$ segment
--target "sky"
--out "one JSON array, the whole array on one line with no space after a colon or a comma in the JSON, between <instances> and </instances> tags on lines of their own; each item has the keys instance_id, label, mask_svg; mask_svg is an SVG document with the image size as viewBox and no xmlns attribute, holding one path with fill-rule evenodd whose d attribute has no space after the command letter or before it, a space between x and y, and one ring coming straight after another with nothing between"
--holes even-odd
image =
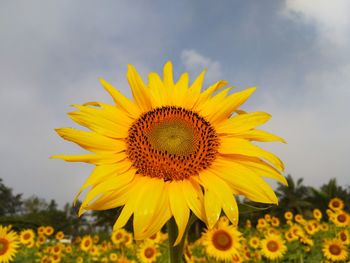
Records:
<instances>
[{"instance_id":1,"label":"sky","mask_svg":"<svg viewBox=\"0 0 350 263\"><path fill-rule=\"evenodd\" d=\"M241 108L250 111L265 111L271 113L272 119L261 128L284 137L289 144L267 143L262 146L278 155L285 162L286 172L296 178L303 177L305 184L317 187L336 177L340 185L349 186L350 126L349 116L350 86L350 0L320 0L212 1L208 0L150 1L34 1L0 1L0 109L1 113L0 140L0 178L17 193L23 193L25 198L34 194L47 200L54 199L61 205L72 201L79 188L92 170L92 166L49 159L52 154L75 154L84 152L77 145L61 140L53 130L59 127L77 127L65 114L73 109L69 105L91 101L103 101L111 104L111 99L98 82L98 78L102 77L112 83L129 97L130 91L125 77L128 64L133 64L146 81L147 73L153 71L160 73L165 62L172 60L176 77L183 71L189 71L192 81L204 68L208 68L205 85L224 79L239 90L256 85L257 89L252 98Z\"/></svg>"}]
</instances>

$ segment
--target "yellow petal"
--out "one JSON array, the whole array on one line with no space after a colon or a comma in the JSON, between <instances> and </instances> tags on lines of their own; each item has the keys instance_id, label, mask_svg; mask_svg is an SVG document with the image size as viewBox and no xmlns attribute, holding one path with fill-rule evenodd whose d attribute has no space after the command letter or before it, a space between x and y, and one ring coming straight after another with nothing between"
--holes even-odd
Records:
<instances>
[{"instance_id":1,"label":"yellow petal","mask_svg":"<svg viewBox=\"0 0 350 263\"><path fill-rule=\"evenodd\" d=\"M253 141L266 142L272 142L276 141L284 143L287 143L284 139L280 137L265 131L261 130L248 130L250 131L241 132L234 135L236 137L237 137Z\"/></svg>"},{"instance_id":2,"label":"yellow petal","mask_svg":"<svg viewBox=\"0 0 350 263\"><path fill-rule=\"evenodd\" d=\"M115 191L111 192L109 192L98 198L90 204L85 207L86 210L106 210L118 207L124 205L127 201L130 196L129 193L130 185L127 185Z\"/></svg>"},{"instance_id":3,"label":"yellow petal","mask_svg":"<svg viewBox=\"0 0 350 263\"><path fill-rule=\"evenodd\" d=\"M253 171L246 167L240 164L230 161L226 161L222 159L218 161L213 165L211 171L215 173L219 177L226 181L237 193L242 194L253 201L265 203L278 203L278 200L273 190L260 176L256 175Z\"/></svg>"},{"instance_id":4,"label":"yellow petal","mask_svg":"<svg viewBox=\"0 0 350 263\"><path fill-rule=\"evenodd\" d=\"M124 151L126 149L126 145L124 141L120 140L112 139L101 135L94 132L90 132L82 131L72 128L60 128L55 130L63 139L74 142L83 148L90 151L95 152L103 152L107 151L116 153Z\"/></svg>"},{"instance_id":5,"label":"yellow petal","mask_svg":"<svg viewBox=\"0 0 350 263\"><path fill-rule=\"evenodd\" d=\"M129 169L129 170L121 174L117 174L112 177L107 178L103 181L93 186L93 187L87 194L82 204L82 207L88 206L90 202L96 198L97 197L108 192L113 191L117 191L121 188L128 184L134 179L136 171L135 169Z\"/></svg>"},{"instance_id":6,"label":"yellow petal","mask_svg":"<svg viewBox=\"0 0 350 263\"><path fill-rule=\"evenodd\" d=\"M170 87L174 86L173 73L173 69L171 61L169 61L164 65L163 72L164 84L166 87Z\"/></svg>"},{"instance_id":7,"label":"yellow petal","mask_svg":"<svg viewBox=\"0 0 350 263\"><path fill-rule=\"evenodd\" d=\"M232 134L239 133L241 132L250 130L255 127L263 124L271 118L271 115L267 113L263 112L255 112L251 113L243 114L227 119L226 119L217 125L216 124L215 130L216 128L217 133L224 134Z\"/></svg>"},{"instance_id":8,"label":"yellow petal","mask_svg":"<svg viewBox=\"0 0 350 263\"><path fill-rule=\"evenodd\" d=\"M90 103L82 105L73 104L72 106L76 108L82 112L97 116L105 119L111 121L119 126L126 126L127 128L131 125L134 120L134 119L124 113L124 111L114 105L107 104L100 102L93 102L93 105L91 105L92 101Z\"/></svg>"},{"instance_id":9,"label":"yellow petal","mask_svg":"<svg viewBox=\"0 0 350 263\"><path fill-rule=\"evenodd\" d=\"M183 193L187 203L187 205L199 219L206 223L207 223L206 216L205 218L204 202L204 198L202 190L199 184L196 182L192 180L183 180L181 184L183 191Z\"/></svg>"},{"instance_id":10,"label":"yellow petal","mask_svg":"<svg viewBox=\"0 0 350 263\"><path fill-rule=\"evenodd\" d=\"M95 167L92 173L87 179L81 187L79 192L83 191L86 188L95 184L97 184L104 181L110 177L114 178L113 177L119 174L121 174L127 171L132 165L131 161L125 160L117 164L101 165Z\"/></svg>"},{"instance_id":11,"label":"yellow petal","mask_svg":"<svg viewBox=\"0 0 350 263\"><path fill-rule=\"evenodd\" d=\"M156 215L159 205L162 201L160 199L163 193L164 189L164 181L160 179L156 178L147 178L144 184L142 189L139 190L139 195L138 202L135 203L135 209L133 221L134 223L134 232L136 236L140 236L147 228Z\"/></svg>"},{"instance_id":12,"label":"yellow petal","mask_svg":"<svg viewBox=\"0 0 350 263\"><path fill-rule=\"evenodd\" d=\"M201 93L202 84L203 84L204 77L206 70L205 70L200 73L200 74L195 80L192 84L188 90L187 95L183 104L186 108L188 108L192 109L196 102L198 100Z\"/></svg>"},{"instance_id":13,"label":"yellow petal","mask_svg":"<svg viewBox=\"0 0 350 263\"><path fill-rule=\"evenodd\" d=\"M282 171L284 170L284 166L282 162L278 157L271 153L262 149L246 140L238 138L228 137L222 137L221 136L220 141L219 153L224 154L234 154L245 155L253 157L260 157L265 159L275 166L277 168Z\"/></svg>"},{"instance_id":14,"label":"yellow petal","mask_svg":"<svg viewBox=\"0 0 350 263\"><path fill-rule=\"evenodd\" d=\"M151 97L152 104L153 108L165 106L169 105L169 99L168 94L167 94L163 83L161 79L158 74L151 72L148 76L149 82L149 86Z\"/></svg>"},{"instance_id":15,"label":"yellow petal","mask_svg":"<svg viewBox=\"0 0 350 263\"><path fill-rule=\"evenodd\" d=\"M286 179L281 172L269 164L258 158L240 155L229 155L231 156L227 156L227 160L235 162L241 164L253 171L258 175L260 176L274 179L283 184L286 185L288 184ZM218 158L217 161L221 159L222 158Z\"/></svg>"},{"instance_id":16,"label":"yellow petal","mask_svg":"<svg viewBox=\"0 0 350 263\"><path fill-rule=\"evenodd\" d=\"M213 189L205 188L204 200L204 204L206 216L208 224L208 227L211 228L215 225L218 220L221 213L221 206L218 200L219 197L211 190Z\"/></svg>"},{"instance_id":17,"label":"yellow petal","mask_svg":"<svg viewBox=\"0 0 350 263\"><path fill-rule=\"evenodd\" d=\"M135 119L139 117L141 115L141 111L139 107L138 106L123 95L109 83L103 79L100 79L100 82L103 87L107 90L112 97L115 102L124 112L130 116Z\"/></svg>"},{"instance_id":18,"label":"yellow petal","mask_svg":"<svg viewBox=\"0 0 350 263\"><path fill-rule=\"evenodd\" d=\"M169 202L171 210L176 222L178 229L178 235L174 245L175 246L179 244L182 238L186 228L188 221L190 213L184 196L183 193L181 185L183 182L172 181L169 185Z\"/></svg>"},{"instance_id":19,"label":"yellow petal","mask_svg":"<svg viewBox=\"0 0 350 263\"><path fill-rule=\"evenodd\" d=\"M187 72L181 75L178 81L175 85L173 92L173 96L172 100L175 106L183 106L183 102L187 96L189 81L189 76Z\"/></svg>"},{"instance_id":20,"label":"yellow petal","mask_svg":"<svg viewBox=\"0 0 350 263\"><path fill-rule=\"evenodd\" d=\"M133 198L128 198L127 202L123 208L121 213L117 219L113 227L113 231L114 231L123 227L137 208L135 207L135 203L137 200L138 195L137 194L142 187L144 180L142 176L136 175L132 183L130 185L129 196Z\"/></svg>"},{"instance_id":21,"label":"yellow petal","mask_svg":"<svg viewBox=\"0 0 350 263\"><path fill-rule=\"evenodd\" d=\"M133 96L136 102L140 108L143 112L149 111L152 107L151 101L150 94L148 89L134 67L132 65L128 65L127 77L130 87L131 87Z\"/></svg>"},{"instance_id":22,"label":"yellow petal","mask_svg":"<svg viewBox=\"0 0 350 263\"><path fill-rule=\"evenodd\" d=\"M217 109L218 105L221 105L222 102L232 88L233 87L229 87L222 90L214 96L209 99L204 103L196 107L196 110L198 110L202 116L206 118L218 110Z\"/></svg>"},{"instance_id":23,"label":"yellow petal","mask_svg":"<svg viewBox=\"0 0 350 263\"><path fill-rule=\"evenodd\" d=\"M126 156L125 152L119 152L121 153L104 154L100 153L96 154L92 154L72 155L54 155L49 158L61 159L64 160L68 162L84 162L97 165L110 164L116 163L126 158Z\"/></svg>"},{"instance_id":24,"label":"yellow petal","mask_svg":"<svg viewBox=\"0 0 350 263\"><path fill-rule=\"evenodd\" d=\"M216 201L223 209L226 215L233 224L236 225L238 224L238 207L232 190L226 182L222 180L218 177L209 169L207 169L199 175L200 180L203 184L204 187L215 193L218 198Z\"/></svg>"},{"instance_id":25,"label":"yellow petal","mask_svg":"<svg viewBox=\"0 0 350 263\"><path fill-rule=\"evenodd\" d=\"M217 82L210 86L204 91L199 95L198 99L192 109L196 111L198 110L197 107L198 106L203 104L207 101L209 100L213 93L220 89L228 84L229 83L223 80L221 80Z\"/></svg>"},{"instance_id":26,"label":"yellow petal","mask_svg":"<svg viewBox=\"0 0 350 263\"><path fill-rule=\"evenodd\" d=\"M97 117L93 115L84 113L85 112L70 112L68 114L72 120L78 123L83 126L88 128L104 136L118 139L125 138L128 136L128 126L122 125L118 125L115 123L105 119Z\"/></svg>"},{"instance_id":27,"label":"yellow petal","mask_svg":"<svg viewBox=\"0 0 350 263\"><path fill-rule=\"evenodd\" d=\"M227 97L219 103L220 107L216 107L215 110L212 109L211 113L207 116L208 120L212 123L218 123L230 117L231 114L241 105L248 99L255 90L257 88L253 87L242 91L234 93Z\"/></svg>"}]
</instances>

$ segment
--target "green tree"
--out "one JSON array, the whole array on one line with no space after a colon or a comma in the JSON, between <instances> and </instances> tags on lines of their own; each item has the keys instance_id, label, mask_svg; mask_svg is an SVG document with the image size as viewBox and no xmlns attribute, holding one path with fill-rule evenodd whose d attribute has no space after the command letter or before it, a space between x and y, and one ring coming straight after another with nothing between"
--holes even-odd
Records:
<instances>
[{"instance_id":1,"label":"green tree","mask_svg":"<svg viewBox=\"0 0 350 263\"><path fill-rule=\"evenodd\" d=\"M310 191L309 187L303 185L303 178L300 178L295 182L292 176L288 175L286 178L288 183L288 186L278 183L278 188L277 186L276 192L279 198L279 206L275 209L286 211L293 211L294 213L298 213L302 214L306 210L311 208L312 206L311 202L309 201Z\"/></svg>"},{"instance_id":2,"label":"green tree","mask_svg":"<svg viewBox=\"0 0 350 263\"><path fill-rule=\"evenodd\" d=\"M4 185L3 181L0 177L0 216L4 216L13 215L21 211L22 202L21 197L22 199L22 194L16 194L18 195L13 194L12 189Z\"/></svg>"}]
</instances>

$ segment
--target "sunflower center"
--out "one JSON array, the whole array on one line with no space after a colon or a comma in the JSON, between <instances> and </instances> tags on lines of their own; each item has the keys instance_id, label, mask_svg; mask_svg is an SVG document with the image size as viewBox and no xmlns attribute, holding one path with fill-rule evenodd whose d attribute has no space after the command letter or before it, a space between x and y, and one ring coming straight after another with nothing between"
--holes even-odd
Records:
<instances>
[{"instance_id":1,"label":"sunflower center","mask_svg":"<svg viewBox=\"0 0 350 263\"><path fill-rule=\"evenodd\" d=\"M154 256L155 252L155 250L153 248L149 247L147 247L144 252L145 257L148 258L152 258Z\"/></svg>"},{"instance_id":2,"label":"sunflower center","mask_svg":"<svg viewBox=\"0 0 350 263\"><path fill-rule=\"evenodd\" d=\"M30 239L31 235L32 234L26 233L23 235L23 239L25 240Z\"/></svg>"},{"instance_id":3,"label":"sunflower center","mask_svg":"<svg viewBox=\"0 0 350 263\"><path fill-rule=\"evenodd\" d=\"M219 250L225 251L231 248L232 246L233 241L231 235L225 231L223 230L218 230L213 234L212 241L214 246Z\"/></svg>"},{"instance_id":4,"label":"sunflower center","mask_svg":"<svg viewBox=\"0 0 350 263\"><path fill-rule=\"evenodd\" d=\"M344 223L346 220L346 216L343 214L341 214L337 216L338 221L342 223Z\"/></svg>"},{"instance_id":5,"label":"sunflower center","mask_svg":"<svg viewBox=\"0 0 350 263\"><path fill-rule=\"evenodd\" d=\"M340 205L339 201L333 201L333 205L332 203L333 207L338 208Z\"/></svg>"},{"instance_id":6,"label":"sunflower center","mask_svg":"<svg viewBox=\"0 0 350 263\"><path fill-rule=\"evenodd\" d=\"M0 256L5 254L8 250L9 246L9 241L7 239L1 238L0 239Z\"/></svg>"},{"instance_id":7,"label":"sunflower center","mask_svg":"<svg viewBox=\"0 0 350 263\"><path fill-rule=\"evenodd\" d=\"M271 252L276 252L278 250L279 246L277 242L273 240L270 240L267 244L267 249Z\"/></svg>"},{"instance_id":8,"label":"sunflower center","mask_svg":"<svg viewBox=\"0 0 350 263\"><path fill-rule=\"evenodd\" d=\"M338 245L332 244L331 246L330 244L329 250L332 255L340 255L341 251L341 249Z\"/></svg>"},{"instance_id":9,"label":"sunflower center","mask_svg":"<svg viewBox=\"0 0 350 263\"><path fill-rule=\"evenodd\" d=\"M344 243L347 239L347 235L343 232L341 232L340 234L340 238Z\"/></svg>"},{"instance_id":10,"label":"sunflower center","mask_svg":"<svg viewBox=\"0 0 350 263\"><path fill-rule=\"evenodd\" d=\"M129 130L127 140L127 148L126 152L133 165L138 171L138 173L146 176L160 178L165 181L182 180L198 174L201 170L203 170L210 166L216 157L219 144L217 135L210 123L193 111L184 109L180 107L168 106L157 108L144 114L132 124Z\"/></svg>"}]
</instances>

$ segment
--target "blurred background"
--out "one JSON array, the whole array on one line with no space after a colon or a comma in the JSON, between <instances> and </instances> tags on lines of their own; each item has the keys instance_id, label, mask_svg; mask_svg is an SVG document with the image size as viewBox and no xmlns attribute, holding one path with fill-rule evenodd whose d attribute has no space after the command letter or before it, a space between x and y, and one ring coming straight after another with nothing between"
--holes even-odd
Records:
<instances>
[{"instance_id":1,"label":"blurred background","mask_svg":"<svg viewBox=\"0 0 350 263\"><path fill-rule=\"evenodd\" d=\"M133 64L146 81L148 72L153 71L160 73L165 62L169 60L173 62L176 78L182 71L189 71L192 81L201 70L207 67L206 85L223 78L238 89L254 86L259 87L252 98L241 108L250 111L266 111L272 114L272 118L264 128L286 139L287 145L271 143L262 146L279 155L286 165L286 175L291 174L296 185L299 178L304 178L299 184L316 188L330 184L334 195L340 189L346 191L350 182L348 162L350 146L349 100L350 96L350 2L346 0L330 1L275 0L257 1L186 1L182 0L169 2L155 0L148 1L0 1L0 109L1 113L0 132L0 183L2 194L2 215L13 215L16 209L24 213L64 209L70 211L72 201L79 188L90 173L92 167L85 164L72 164L48 158L54 154L71 154L84 152L76 146L62 140L54 133L54 128L75 126L65 113L72 111L71 104L92 101L113 102L99 84L98 78L103 77L130 97L130 93L125 76L128 63Z\"/></svg>"}]
</instances>

